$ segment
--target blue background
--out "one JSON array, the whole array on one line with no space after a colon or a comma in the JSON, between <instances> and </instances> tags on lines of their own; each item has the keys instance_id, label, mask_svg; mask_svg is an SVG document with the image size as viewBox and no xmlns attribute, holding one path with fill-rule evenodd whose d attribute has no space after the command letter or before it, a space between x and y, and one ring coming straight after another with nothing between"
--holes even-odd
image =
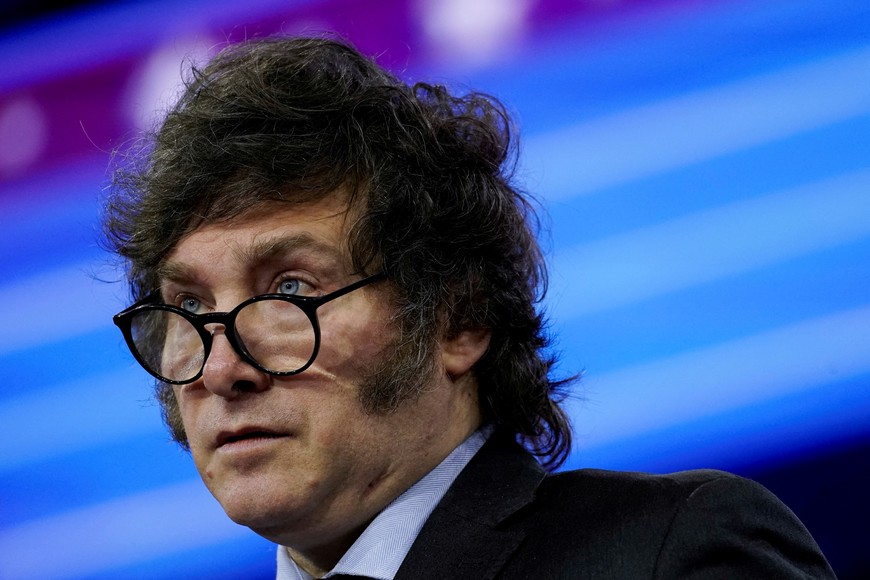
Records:
<instances>
[{"instance_id":1,"label":"blue background","mask_svg":"<svg viewBox=\"0 0 870 580\"><path fill-rule=\"evenodd\" d=\"M228 520L201 484L189 458L167 440L146 374L135 366L110 318L127 303L117 268L98 245L100 202L109 179L113 151L124 148L155 120L158 104L171 102L184 58L201 59L225 43L276 32L337 30L407 80L428 80L495 93L515 114L523 136L519 181L544 201L550 233L542 239L553 268L546 306L561 355L560 373L585 373L567 404L578 435L567 468L584 466L655 471L716 466L766 483L804 520L842 578L870 578L870 511L865 495L870 479L870 4L856 0L496 0L427 2L328 0L159 1L99 3L4 23L0 40L0 455L0 578L268 578L274 574L274 547Z\"/></svg>"}]
</instances>

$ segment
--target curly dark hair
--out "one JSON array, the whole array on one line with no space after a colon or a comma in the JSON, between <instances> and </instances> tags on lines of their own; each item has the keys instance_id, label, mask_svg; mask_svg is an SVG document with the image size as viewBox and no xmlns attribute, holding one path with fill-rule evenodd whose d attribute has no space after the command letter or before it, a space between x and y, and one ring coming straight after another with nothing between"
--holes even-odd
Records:
<instances>
[{"instance_id":1,"label":"curly dark hair","mask_svg":"<svg viewBox=\"0 0 870 580\"><path fill-rule=\"evenodd\" d=\"M552 364L544 322L537 308L546 286L546 270L536 237L540 225L530 197L511 184L516 159L515 132L504 105L481 92L454 97L444 87L421 83L409 86L341 40L326 38L266 38L228 46L202 69L192 68L184 93L135 160L118 167L104 218L105 236L112 250L125 260L133 299L140 299L158 286L157 267L184 235L200 225L228 219L269 200L300 204L319 200L344 188L363 209L350 234L351 259L361 273L382 267L396 294L396 319L403 338L396 348L415 354L414 361L425 363L437 338L471 328L491 331L489 349L474 367L484 418L523 442L549 470L562 464L571 445L570 424L560 405L568 380L550 379ZM373 411L389 412L418 391L412 369L398 369L389 389L360 394L366 406ZM171 387L157 383L157 397L174 438L186 447L186 438Z\"/></svg>"}]
</instances>

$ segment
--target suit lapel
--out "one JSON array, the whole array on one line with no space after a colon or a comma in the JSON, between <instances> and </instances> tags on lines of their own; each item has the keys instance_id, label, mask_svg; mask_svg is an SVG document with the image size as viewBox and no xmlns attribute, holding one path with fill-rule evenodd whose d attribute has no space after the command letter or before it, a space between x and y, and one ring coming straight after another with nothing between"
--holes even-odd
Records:
<instances>
[{"instance_id":1,"label":"suit lapel","mask_svg":"<svg viewBox=\"0 0 870 580\"><path fill-rule=\"evenodd\" d=\"M463 470L429 518L411 548L396 576L395 580L441 580L445 578L483 580L494 577L525 537L522 529L499 524L532 501L537 487L545 476L545 472L531 456L516 443L495 433Z\"/></svg>"}]
</instances>

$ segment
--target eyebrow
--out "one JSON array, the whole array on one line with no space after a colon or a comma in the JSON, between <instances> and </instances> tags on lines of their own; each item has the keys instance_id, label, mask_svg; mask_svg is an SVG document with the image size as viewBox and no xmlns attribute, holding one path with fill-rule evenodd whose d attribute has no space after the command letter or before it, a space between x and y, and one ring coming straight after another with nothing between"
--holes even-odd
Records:
<instances>
[{"instance_id":1,"label":"eyebrow","mask_svg":"<svg viewBox=\"0 0 870 580\"><path fill-rule=\"evenodd\" d=\"M156 275L159 281L165 281L182 282L194 280L196 278L192 268L181 262L163 261L158 264L155 270Z\"/></svg>"},{"instance_id":2,"label":"eyebrow","mask_svg":"<svg viewBox=\"0 0 870 580\"><path fill-rule=\"evenodd\" d=\"M337 261L341 261L342 255L337 248L316 239L306 232L284 236L275 236L262 239L257 239L249 246L230 249L243 264L249 264L255 267L302 250L323 254ZM155 270L159 280L183 283L195 281L198 277L194 268L182 262L172 261L162 261Z\"/></svg>"},{"instance_id":3,"label":"eyebrow","mask_svg":"<svg viewBox=\"0 0 870 580\"><path fill-rule=\"evenodd\" d=\"M321 254L338 261L342 256L341 252L333 246L316 239L306 232L282 236L275 236L262 239L255 239L250 246L232 249L243 263L256 264L263 264L302 250Z\"/></svg>"}]
</instances>

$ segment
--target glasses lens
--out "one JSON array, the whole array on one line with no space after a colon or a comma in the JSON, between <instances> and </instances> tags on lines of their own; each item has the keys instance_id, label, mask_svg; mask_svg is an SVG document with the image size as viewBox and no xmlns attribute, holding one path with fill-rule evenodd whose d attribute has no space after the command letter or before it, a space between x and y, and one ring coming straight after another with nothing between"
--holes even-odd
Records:
<instances>
[{"instance_id":1,"label":"glasses lens","mask_svg":"<svg viewBox=\"0 0 870 580\"><path fill-rule=\"evenodd\" d=\"M262 367L274 373L289 373L297 371L306 366L313 356L315 347L315 333L311 322L305 312L292 303L279 299L265 299L248 304L239 312L235 322L237 340L253 359Z\"/></svg>"},{"instance_id":2,"label":"glasses lens","mask_svg":"<svg viewBox=\"0 0 870 580\"><path fill-rule=\"evenodd\" d=\"M204 357L204 346L202 340L195 327L183 317L170 311L157 309L147 309L137 313L133 319L131 326L133 341L140 359L147 370L163 379L171 381L187 381L196 376L202 368Z\"/></svg>"}]
</instances>

